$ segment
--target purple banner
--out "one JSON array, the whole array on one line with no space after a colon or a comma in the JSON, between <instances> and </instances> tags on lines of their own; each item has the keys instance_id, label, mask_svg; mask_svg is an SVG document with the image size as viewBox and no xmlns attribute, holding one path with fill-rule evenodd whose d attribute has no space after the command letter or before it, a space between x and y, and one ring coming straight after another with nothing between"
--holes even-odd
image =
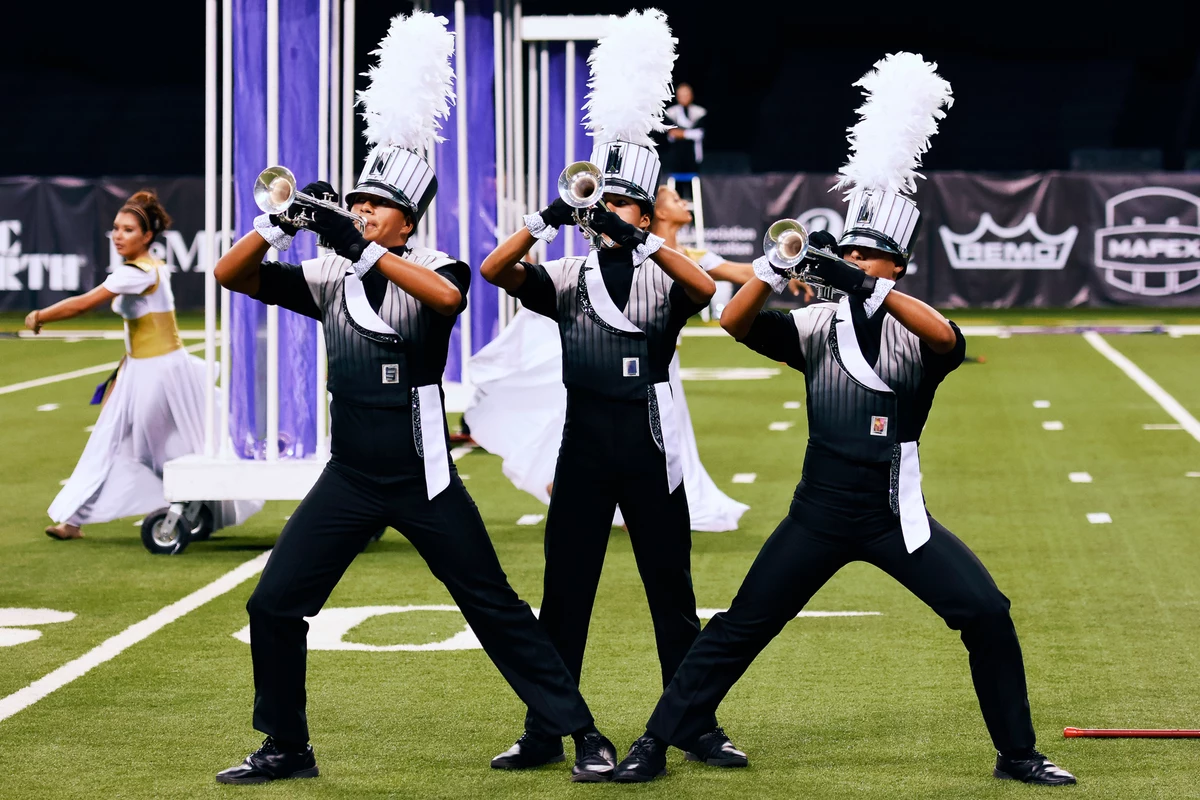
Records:
<instances>
[{"instance_id":1,"label":"purple banner","mask_svg":"<svg viewBox=\"0 0 1200 800\"><path fill-rule=\"evenodd\" d=\"M267 165L266 138L266 0L234 0L234 156L235 226L239 234L252 230L254 218L261 212L254 203L252 189L256 176ZM302 185L317 177L318 42L313 34L318 24L318 0L281 0L280 11L279 86L279 161L293 171ZM238 456L245 458L265 457L266 410L266 307L250 297L234 294L232 308L231 434ZM279 309L279 449L281 457L304 457L316 450L315 393L316 326L313 320ZM293 264L317 255L312 236L297 236L292 249L278 257Z\"/></svg>"}]
</instances>

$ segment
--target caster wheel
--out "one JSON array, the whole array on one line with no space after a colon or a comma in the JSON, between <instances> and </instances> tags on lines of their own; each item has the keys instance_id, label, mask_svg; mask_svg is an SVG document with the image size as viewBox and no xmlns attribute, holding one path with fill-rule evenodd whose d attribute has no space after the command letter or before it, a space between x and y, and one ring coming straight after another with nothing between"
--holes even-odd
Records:
<instances>
[{"instance_id":1,"label":"caster wheel","mask_svg":"<svg viewBox=\"0 0 1200 800\"><path fill-rule=\"evenodd\" d=\"M175 555L183 552L190 541L190 531L185 521L180 517L173 526L167 527L166 520L170 509L161 509L146 516L142 524L141 535L143 544L150 553L161 555Z\"/></svg>"},{"instance_id":2,"label":"caster wheel","mask_svg":"<svg viewBox=\"0 0 1200 800\"><path fill-rule=\"evenodd\" d=\"M189 534L190 541L201 541L209 539L214 531L214 526L213 513L211 507L206 504L201 505L194 524Z\"/></svg>"}]
</instances>

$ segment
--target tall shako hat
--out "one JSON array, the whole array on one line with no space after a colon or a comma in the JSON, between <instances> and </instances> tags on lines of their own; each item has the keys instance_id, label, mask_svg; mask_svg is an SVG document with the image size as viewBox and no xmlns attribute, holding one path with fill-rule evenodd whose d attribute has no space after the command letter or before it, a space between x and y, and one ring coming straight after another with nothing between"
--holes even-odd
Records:
<instances>
[{"instance_id":1,"label":"tall shako hat","mask_svg":"<svg viewBox=\"0 0 1200 800\"><path fill-rule=\"evenodd\" d=\"M590 67L589 92L585 107L585 125L596 141L590 158L602 171L605 192L626 195L653 207L661 164L649 134L667 129L663 122L665 102L672 96L671 77L677 39L672 36L665 13L656 9L633 11L613 22L606 36L600 39L588 58Z\"/></svg>"},{"instance_id":2,"label":"tall shako hat","mask_svg":"<svg viewBox=\"0 0 1200 800\"><path fill-rule=\"evenodd\" d=\"M915 192L922 156L928 150L930 137L938 131L938 122L953 103L950 84L936 73L936 64L925 62L921 55L902 52L888 55L854 85L862 87L866 100L857 112L861 120L849 130L850 159L839 171L841 177L834 189L847 188L848 212L840 246L863 245L893 254L906 267L920 226L920 214L914 202L905 195Z\"/></svg>"},{"instance_id":3,"label":"tall shako hat","mask_svg":"<svg viewBox=\"0 0 1200 800\"><path fill-rule=\"evenodd\" d=\"M422 217L436 193L437 181L433 169L420 153L435 143L445 141L438 133L454 101L453 82L454 74L450 61L455 48L454 35L447 30L445 18L418 10L407 16L401 13L393 18L388 32L372 55L378 55L378 62L365 73L370 79L369 88L359 92L357 102L363 106L362 115L366 123L365 138L373 147L353 191L345 198L350 206L359 195L372 195L392 201L409 210L416 224Z\"/></svg>"}]
</instances>

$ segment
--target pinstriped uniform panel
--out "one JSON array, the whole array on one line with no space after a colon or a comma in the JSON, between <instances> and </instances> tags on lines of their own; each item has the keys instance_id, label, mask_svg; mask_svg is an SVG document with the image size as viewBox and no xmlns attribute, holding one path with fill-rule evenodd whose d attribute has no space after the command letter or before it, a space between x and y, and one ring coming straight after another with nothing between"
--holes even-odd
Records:
<instances>
[{"instance_id":1,"label":"pinstriped uniform panel","mask_svg":"<svg viewBox=\"0 0 1200 800\"><path fill-rule=\"evenodd\" d=\"M563 346L563 372L565 385L587 389L611 397L633 399L645 399L649 384L667 380L667 372L677 333L669 330L670 316L669 296L674 281L653 262L648 261L634 271L629 299L622 313L646 335L624 333L610 327L593 311L584 276L584 259L574 258L548 263L545 268L553 276L558 296L559 327ZM636 374L626 374L626 359L636 359Z\"/></svg>"}]
</instances>

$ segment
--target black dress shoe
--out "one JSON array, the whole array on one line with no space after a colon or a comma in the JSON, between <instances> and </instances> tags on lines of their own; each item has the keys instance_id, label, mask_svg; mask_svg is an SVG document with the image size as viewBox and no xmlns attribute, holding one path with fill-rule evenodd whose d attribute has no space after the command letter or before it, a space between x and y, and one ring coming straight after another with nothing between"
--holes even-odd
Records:
<instances>
[{"instance_id":1,"label":"black dress shoe","mask_svg":"<svg viewBox=\"0 0 1200 800\"><path fill-rule=\"evenodd\" d=\"M694 746L685 751L685 756L688 761L702 762L710 766L723 767L748 767L748 759L745 753L737 749L720 726L698 738Z\"/></svg>"},{"instance_id":2,"label":"black dress shoe","mask_svg":"<svg viewBox=\"0 0 1200 800\"><path fill-rule=\"evenodd\" d=\"M616 751L611 741L598 731L593 730L576 739L576 759L572 769L571 781L576 782L606 782L612 778L616 760Z\"/></svg>"},{"instance_id":3,"label":"black dress shoe","mask_svg":"<svg viewBox=\"0 0 1200 800\"><path fill-rule=\"evenodd\" d=\"M267 737L260 748L246 757L242 764L227 769L217 774L216 781L225 784L258 784L277 780L293 778L316 778L319 774L312 746L306 744L304 749L287 751L280 749L272 737Z\"/></svg>"},{"instance_id":4,"label":"black dress shoe","mask_svg":"<svg viewBox=\"0 0 1200 800\"><path fill-rule=\"evenodd\" d=\"M1043 754L1036 750L1016 758L998 754L993 776L1002 780L1018 780L1029 784L1048 785L1068 785L1077 783L1074 775L1058 767Z\"/></svg>"},{"instance_id":5,"label":"black dress shoe","mask_svg":"<svg viewBox=\"0 0 1200 800\"><path fill-rule=\"evenodd\" d=\"M525 731L512 747L492 759L491 767L495 769L527 769L564 761L565 757L561 737L553 736L545 736Z\"/></svg>"},{"instance_id":6,"label":"black dress shoe","mask_svg":"<svg viewBox=\"0 0 1200 800\"><path fill-rule=\"evenodd\" d=\"M627 755L616 768L613 774L613 780L617 782L647 782L666 774L666 761L667 743L646 733L633 743Z\"/></svg>"}]
</instances>

